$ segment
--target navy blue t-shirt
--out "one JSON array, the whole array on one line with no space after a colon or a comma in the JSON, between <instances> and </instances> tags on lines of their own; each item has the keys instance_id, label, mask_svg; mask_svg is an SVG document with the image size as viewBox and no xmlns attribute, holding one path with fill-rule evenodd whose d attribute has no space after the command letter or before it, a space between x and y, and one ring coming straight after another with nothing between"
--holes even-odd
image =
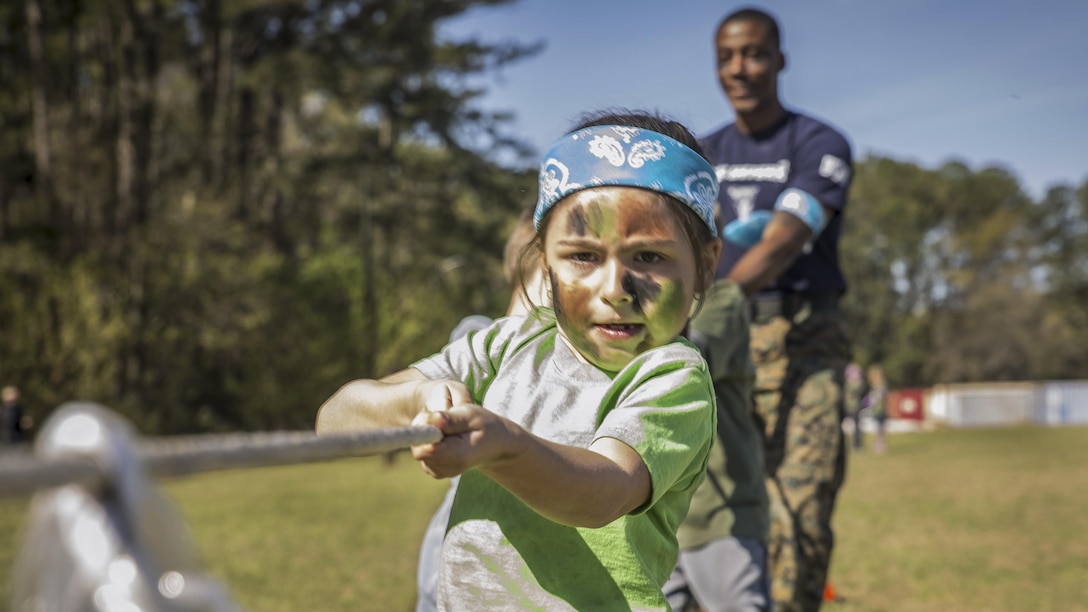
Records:
<instances>
[{"instance_id":1,"label":"navy blue t-shirt","mask_svg":"<svg viewBox=\"0 0 1088 612\"><path fill-rule=\"evenodd\" d=\"M779 194L789 187L802 189L836 212L808 252L799 256L792 266L763 291L784 291L810 294L845 293L846 283L839 264L838 247L847 195L853 172L850 146L845 137L829 125L803 114L788 111L782 122L760 134L744 135L732 123L702 139L701 145L715 167L720 184L719 205L719 231L733 219L746 218L754 210L772 210ZM718 278L725 278L746 250L725 240L718 270Z\"/></svg>"}]
</instances>

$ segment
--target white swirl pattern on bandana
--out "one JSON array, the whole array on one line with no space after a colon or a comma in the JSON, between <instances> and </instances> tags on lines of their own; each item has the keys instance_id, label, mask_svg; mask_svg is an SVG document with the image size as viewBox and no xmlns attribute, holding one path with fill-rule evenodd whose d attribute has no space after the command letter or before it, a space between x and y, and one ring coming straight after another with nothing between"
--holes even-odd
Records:
<instances>
[{"instance_id":1,"label":"white swirl pattern on bandana","mask_svg":"<svg viewBox=\"0 0 1088 612\"><path fill-rule=\"evenodd\" d=\"M645 188L674 197L689 206L715 235L714 209L719 187L713 167L694 150L663 134L628 126L594 126L566 135L551 148L540 168L538 200L534 215L534 225L539 230L541 220L555 203L570 194L583 189L600 186L629 186Z\"/></svg>"}]
</instances>

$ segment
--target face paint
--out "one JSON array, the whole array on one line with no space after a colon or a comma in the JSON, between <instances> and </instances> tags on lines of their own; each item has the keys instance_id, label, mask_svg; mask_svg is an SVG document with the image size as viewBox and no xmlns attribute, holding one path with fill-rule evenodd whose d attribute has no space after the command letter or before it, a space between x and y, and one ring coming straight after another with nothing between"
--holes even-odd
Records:
<instances>
[{"instance_id":1,"label":"face paint","mask_svg":"<svg viewBox=\"0 0 1088 612\"><path fill-rule=\"evenodd\" d=\"M569 216L568 231L572 234L579 236L586 236L587 222L585 211L581 209L572 210Z\"/></svg>"},{"instance_id":2,"label":"face paint","mask_svg":"<svg viewBox=\"0 0 1088 612\"><path fill-rule=\"evenodd\" d=\"M695 255L683 229L672 215L663 196L644 189L625 187L600 187L580 191L561 201L549 215L544 249L554 308L562 335L590 362L607 371L618 371L640 353L673 341L687 323L695 284Z\"/></svg>"},{"instance_id":3,"label":"face paint","mask_svg":"<svg viewBox=\"0 0 1088 612\"><path fill-rule=\"evenodd\" d=\"M577 325L573 325L567 314L565 303L573 303L577 310L577 305L586 301L586 296L581 295L589 292L583 289L561 287L554 272L550 270L549 275L553 298L553 309L555 313L557 322L570 342L574 346L590 361L595 363L595 359L600 359L599 352L584 332ZM585 313L579 313L574 316L577 318Z\"/></svg>"},{"instance_id":4,"label":"face paint","mask_svg":"<svg viewBox=\"0 0 1088 612\"><path fill-rule=\"evenodd\" d=\"M660 283L656 282L647 275L636 275L630 272L623 277L623 289L631 295L633 300L633 306L637 311L642 312L643 304L652 302L656 300L661 291Z\"/></svg>"},{"instance_id":5,"label":"face paint","mask_svg":"<svg viewBox=\"0 0 1088 612\"><path fill-rule=\"evenodd\" d=\"M601 237L609 228L609 220L602 210L600 204L593 202L588 202L585 206L572 210L568 222L568 230L573 234L580 236L591 235L595 237Z\"/></svg>"}]
</instances>

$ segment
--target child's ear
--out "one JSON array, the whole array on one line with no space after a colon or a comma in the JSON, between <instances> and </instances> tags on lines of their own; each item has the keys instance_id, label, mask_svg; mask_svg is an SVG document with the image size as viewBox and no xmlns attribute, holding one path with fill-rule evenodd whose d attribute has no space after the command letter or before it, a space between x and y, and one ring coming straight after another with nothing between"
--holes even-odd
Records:
<instances>
[{"instance_id":1,"label":"child's ear","mask_svg":"<svg viewBox=\"0 0 1088 612\"><path fill-rule=\"evenodd\" d=\"M553 286L555 281L555 277L550 267L546 265L542 267L544 276L541 282L544 286L544 290L547 302L547 306L553 306L552 299L553 301Z\"/></svg>"}]
</instances>

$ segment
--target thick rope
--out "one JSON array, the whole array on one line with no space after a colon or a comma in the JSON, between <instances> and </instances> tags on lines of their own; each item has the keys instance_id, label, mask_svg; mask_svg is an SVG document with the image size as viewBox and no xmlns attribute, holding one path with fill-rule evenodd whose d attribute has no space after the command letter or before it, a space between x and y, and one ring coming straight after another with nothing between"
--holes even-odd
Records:
<instances>
[{"instance_id":1,"label":"thick rope","mask_svg":"<svg viewBox=\"0 0 1088 612\"><path fill-rule=\"evenodd\" d=\"M413 445L437 442L443 436L437 428L430 426L412 426L342 434L317 434L305 431L268 432L169 437L141 440L137 445L139 458L147 474L153 477L168 477L189 475L212 471L326 461L348 457L369 456L406 448ZM0 453L0 497L12 497L30 494L40 490L70 484L78 484L90 487L99 485L105 479L102 472L92 461L73 459L46 461L26 451Z\"/></svg>"}]
</instances>

